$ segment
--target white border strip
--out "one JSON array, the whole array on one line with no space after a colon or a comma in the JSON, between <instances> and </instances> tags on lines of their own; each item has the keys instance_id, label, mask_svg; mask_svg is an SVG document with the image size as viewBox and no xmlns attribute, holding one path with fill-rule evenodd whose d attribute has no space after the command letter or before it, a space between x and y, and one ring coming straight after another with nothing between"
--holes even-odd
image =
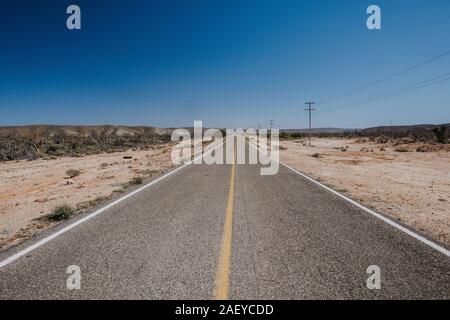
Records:
<instances>
[{"instance_id":1,"label":"white border strip","mask_svg":"<svg viewBox=\"0 0 450 320\"><path fill-rule=\"evenodd\" d=\"M13 262L21 257L42 246L61 235L81 224L102 213L112 207L129 198L153 185L166 178L172 175L181 170L203 156L205 154L209 153L226 143L228 139L224 140L226 141L222 141L203 154L181 166L154 180L130 193L118 199L102 208L71 224L41 240L6 259L0 262L0 269L4 267Z\"/></svg>"},{"instance_id":2,"label":"white border strip","mask_svg":"<svg viewBox=\"0 0 450 320\"><path fill-rule=\"evenodd\" d=\"M278 160L273 158L253 143L249 141L249 143L275 161L308 180L323 188L332 193L354 205L368 213L374 216L397 229L405 233L423 243L438 251L448 257L450 257L450 251L443 247L431 241L411 230L376 212L366 207L352 199L342 194L319 182L310 177L303 173L285 164Z\"/></svg>"}]
</instances>

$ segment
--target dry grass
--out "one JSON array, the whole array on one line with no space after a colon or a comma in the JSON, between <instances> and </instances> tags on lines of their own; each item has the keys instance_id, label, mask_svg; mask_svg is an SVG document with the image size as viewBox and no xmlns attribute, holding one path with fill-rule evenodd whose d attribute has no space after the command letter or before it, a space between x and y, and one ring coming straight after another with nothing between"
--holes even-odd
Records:
<instances>
[{"instance_id":1,"label":"dry grass","mask_svg":"<svg viewBox=\"0 0 450 320\"><path fill-rule=\"evenodd\" d=\"M82 173L81 172L80 170L72 169L68 169L66 172L66 173L69 178L73 178L78 176Z\"/></svg>"},{"instance_id":2,"label":"dry grass","mask_svg":"<svg viewBox=\"0 0 450 320\"><path fill-rule=\"evenodd\" d=\"M53 209L51 213L46 216L49 220L58 221L66 220L70 218L75 212L75 210L68 204L64 204L57 206Z\"/></svg>"},{"instance_id":3,"label":"dry grass","mask_svg":"<svg viewBox=\"0 0 450 320\"><path fill-rule=\"evenodd\" d=\"M411 139L368 139L314 138L312 148L303 145L302 141L287 141L281 142L287 149L280 152L281 160L287 164L317 179L352 198L372 208L406 224L434 239L450 245L450 188L450 145L433 142L415 142ZM322 156L310 157L313 152ZM341 152L342 148L346 148L346 152Z\"/></svg>"}]
</instances>

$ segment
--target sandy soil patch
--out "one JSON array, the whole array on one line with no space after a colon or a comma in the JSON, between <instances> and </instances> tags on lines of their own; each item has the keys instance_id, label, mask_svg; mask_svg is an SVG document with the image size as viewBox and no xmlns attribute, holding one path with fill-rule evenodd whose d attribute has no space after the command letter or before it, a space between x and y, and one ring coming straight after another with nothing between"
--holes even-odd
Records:
<instances>
[{"instance_id":1,"label":"sandy soil patch","mask_svg":"<svg viewBox=\"0 0 450 320\"><path fill-rule=\"evenodd\" d=\"M433 145L422 143L407 143L403 144L396 142L378 143L364 140L331 138L315 138L312 149L306 145L306 141L282 141L280 154L283 162L315 178L358 201L374 209L408 225L426 235L450 246L450 145Z\"/></svg>"},{"instance_id":2,"label":"sandy soil patch","mask_svg":"<svg viewBox=\"0 0 450 320\"><path fill-rule=\"evenodd\" d=\"M124 191L124 185L134 177L141 177L148 178L162 173L172 166L170 154L171 147L167 144L146 150L142 150L93 155L76 158L61 158L53 160L16 161L0 163L0 250L10 246L30 237L39 230L46 228L54 224L39 218L49 214L55 206L65 203L69 204L81 212L116 194ZM66 172L69 168L81 171L80 175L72 178L68 177Z\"/></svg>"}]
</instances>

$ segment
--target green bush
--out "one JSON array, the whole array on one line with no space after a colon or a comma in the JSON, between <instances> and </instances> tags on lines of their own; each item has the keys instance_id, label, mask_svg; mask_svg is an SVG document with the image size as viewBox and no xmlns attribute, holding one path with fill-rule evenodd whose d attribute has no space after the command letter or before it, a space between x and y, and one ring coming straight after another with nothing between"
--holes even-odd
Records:
<instances>
[{"instance_id":1,"label":"green bush","mask_svg":"<svg viewBox=\"0 0 450 320\"><path fill-rule=\"evenodd\" d=\"M144 179L142 177L138 176L137 177L133 177L129 182L129 185L139 185L143 183Z\"/></svg>"},{"instance_id":2,"label":"green bush","mask_svg":"<svg viewBox=\"0 0 450 320\"><path fill-rule=\"evenodd\" d=\"M445 144L447 139L446 138L446 133L447 127L444 125L443 125L439 128L435 128L432 130L436 137L437 142L443 144Z\"/></svg>"},{"instance_id":3,"label":"green bush","mask_svg":"<svg viewBox=\"0 0 450 320\"><path fill-rule=\"evenodd\" d=\"M66 220L70 218L74 213L74 209L69 205L68 204L64 204L55 207L50 214L47 215L47 218L51 220L58 221Z\"/></svg>"},{"instance_id":4,"label":"green bush","mask_svg":"<svg viewBox=\"0 0 450 320\"><path fill-rule=\"evenodd\" d=\"M67 175L71 178L78 176L82 173L81 172L80 170L72 169L68 169L66 172Z\"/></svg>"}]
</instances>

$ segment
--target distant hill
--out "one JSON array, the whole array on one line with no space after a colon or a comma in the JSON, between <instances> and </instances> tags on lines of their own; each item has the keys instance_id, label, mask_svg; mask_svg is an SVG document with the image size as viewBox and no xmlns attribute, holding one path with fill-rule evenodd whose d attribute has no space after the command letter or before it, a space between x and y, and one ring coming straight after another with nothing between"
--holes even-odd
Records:
<instances>
[{"instance_id":1,"label":"distant hill","mask_svg":"<svg viewBox=\"0 0 450 320\"><path fill-rule=\"evenodd\" d=\"M312 128L311 131L313 133L341 133L358 131L364 134L370 134L391 133L406 134L411 132L422 131L424 130L429 131L439 127L444 126L450 127L450 123L436 125L432 124L406 125L400 126L383 126L364 128L354 129L356 128ZM308 133L309 129L301 128L303 129L280 129L280 132L293 133Z\"/></svg>"},{"instance_id":2,"label":"distant hill","mask_svg":"<svg viewBox=\"0 0 450 320\"><path fill-rule=\"evenodd\" d=\"M439 125L425 124L415 125L393 126L382 126L363 129L359 132L363 135L368 136L377 136L382 135L398 137L405 137L409 136L414 137L434 137L432 130L444 126L448 127L447 130L447 136L450 135L450 123Z\"/></svg>"},{"instance_id":3,"label":"distant hill","mask_svg":"<svg viewBox=\"0 0 450 320\"><path fill-rule=\"evenodd\" d=\"M450 123L438 125L428 124L413 125L395 126L383 126L359 129L329 128L316 128L312 129L312 134L316 136L357 136L374 137L383 136L395 138L404 138L408 137L414 140L420 140L425 141L434 140L436 136L433 130L440 130L441 127L447 127L445 134L446 139L450 137ZM309 129L282 129L280 135L281 137L285 136L304 135L308 133Z\"/></svg>"},{"instance_id":4,"label":"distant hill","mask_svg":"<svg viewBox=\"0 0 450 320\"><path fill-rule=\"evenodd\" d=\"M335 133L343 133L349 130L355 130L355 129L335 128L312 128L311 131L313 133L326 133L330 134ZM291 133L309 133L309 129L280 129L280 132Z\"/></svg>"},{"instance_id":5,"label":"distant hill","mask_svg":"<svg viewBox=\"0 0 450 320\"><path fill-rule=\"evenodd\" d=\"M44 138L53 137L58 135L87 137L93 135L100 135L104 133L119 136L133 136L151 134L163 135L171 133L171 129L163 129L146 126L124 126L102 125L87 126L75 125L27 125L25 126L6 126L0 127L0 137L12 136L26 138Z\"/></svg>"},{"instance_id":6,"label":"distant hill","mask_svg":"<svg viewBox=\"0 0 450 320\"><path fill-rule=\"evenodd\" d=\"M87 126L65 125L29 125L25 126L10 126L0 127L0 161L22 159L33 159L41 157L74 156L86 154L124 150L130 148L147 148L152 145L170 141L170 136L175 128L158 128L147 126L121 126L105 125ZM450 124L434 125L429 124L402 126L384 126L361 129L329 128L312 128L312 134L319 136L365 136L370 137L385 136L395 138L411 137L415 140L434 140L436 136L433 130L444 126L448 127L445 134L444 141L450 136ZM308 129L282 129L280 133L281 138L292 137L296 135L302 136L308 133ZM192 133L194 128L186 128Z\"/></svg>"}]
</instances>

